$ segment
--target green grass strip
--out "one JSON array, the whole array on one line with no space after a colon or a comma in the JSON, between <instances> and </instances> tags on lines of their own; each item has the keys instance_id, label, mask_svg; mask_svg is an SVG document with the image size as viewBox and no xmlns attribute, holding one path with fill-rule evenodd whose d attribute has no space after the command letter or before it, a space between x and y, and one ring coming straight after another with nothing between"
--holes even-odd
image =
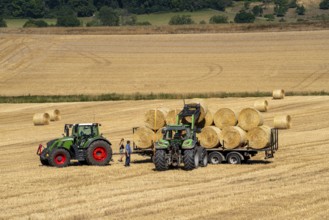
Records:
<instances>
[{"instance_id":1,"label":"green grass strip","mask_svg":"<svg viewBox=\"0 0 329 220\"><path fill-rule=\"evenodd\" d=\"M272 96L272 92L262 92L259 91L255 92L226 92L204 93L187 93L183 94L167 93L140 93L124 94L112 93L97 95L55 95L45 96L37 95L15 96L0 96L0 103L47 103L70 102L79 102L102 101L109 101L132 100L144 100L167 99L180 99L203 98L225 98L234 97L238 98L249 97L265 97ZM329 92L323 91L312 91L308 92L286 92L285 96L328 96Z\"/></svg>"}]
</instances>

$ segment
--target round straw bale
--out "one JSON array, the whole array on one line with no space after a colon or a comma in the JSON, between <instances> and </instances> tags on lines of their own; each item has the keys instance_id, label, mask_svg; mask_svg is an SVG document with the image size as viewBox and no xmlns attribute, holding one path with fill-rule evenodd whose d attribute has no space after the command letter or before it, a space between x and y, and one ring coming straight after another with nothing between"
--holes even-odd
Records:
<instances>
[{"instance_id":1,"label":"round straw bale","mask_svg":"<svg viewBox=\"0 0 329 220\"><path fill-rule=\"evenodd\" d=\"M160 128L158 131L157 129L157 133L156 131L153 139L154 142L158 141L163 138L163 136L162 131L164 127Z\"/></svg>"},{"instance_id":2,"label":"round straw bale","mask_svg":"<svg viewBox=\"0 0 329 220\"><path fill-rule=\"evenodd\" d=\"M257 127L263 125L263 117L259 111L257 109L253 108L244 108L239 114L238 120L238 124L243 130L248 131L255 127Z\"/></svg>"},{"instance_id":3,"label":"round straw bale","mask_svg":"<svg viewBox=\"0 0 329 220\"><path fill-rule=\"evenodd\" d=\"M168 109L164 108L156 108L158 109L154 109L148 110L145 114L145 123L146 127L151 128L149 129L157 130L165 126L166 125L166 121L165 120L168 113Z\"/></svg>"},{"instance_id":4,"label":"round straw bale","mask_svg":"<svg viewBox=\"0 0 329 220\"><path fill-rule=\"evenodd\" d=\"M48 125L50 120L50 117L48 113L36 113L35 115L34 113L33 120L34 125Z\"/></svg>"},{"instance_id":5,"label":"round straw bale","mask_svg":"<svg viewBox=\"0 0 329 220\"><path fill-rule=\"evenodd\" d=\"M220 136L220 141L221 145L228 149L233 149L239 147L243 147L246 143L246 132L239 127L237 126L227 126L223 128L221 133Z\"/></svg>"},{"instance_id":6,"label":"round straw bale","mask_svg":"<svg viewBox=\"0 0 329 220\"><path fill-rule=\"evenodd\" d=\"M271 128L267 126L263 125L263 126L256 127L250 130L247 134L247 139L249 143L249 146L254 149L262 149L269 146L271 142Z\"/></svg>"},{"instance_id":7,"label":"round straw bale","mask_svg":"<svg viewBox=\"0 0 329 220\"><path fill-rule=\"evenodd\" d=\"M274 128L283 129L287 129L291 128L291 124L292 124L291 120L291 116L289 115L283 115L281 116L275 116L273 121L274 125Z\"/></svg>"},{"instance_id":8,"label":"round straw bale","mask_svg":"<svg viewBox=\"0 0 329 220\"><path fill-rule=\"evenodd\" d=\"M221 130L218 128L214 126L207 126L203 128L199 136L198 137L199 140L202 147L203 146L205 148L213 148L219 145L220 143L220 136Z\"/></svg>"},{"instance_id":9,"label":"round straw bale","mask_svg":"<svg viewBox=\"0 0 329 220\"><path fill-rule=\"evenodd\" d=\"M273 99L283 99L285 96L285 91L283 89L279 89L277 90L273 90L272 95Z\"/></svg>"},{"instance_id":10,"label":"round straw bale","mask_svg":"<svg viewBox=\"0 0 329 220\"><path fill-rule=\"evenodd\" d=\"M261 112L267 112L268 108L268 104L267 100L256 100L254 103L254 108Z\"/></svg>"},{"instance_id":11,"label":"round straw bale","mask_svg":"<svg viewBox=\"0 0 329 220\"><path fill-rule=\"evenodd\" d=\"M200 99L194 99L190 100L187 104L200 104L200 115L197 121L198 123L202 122L202 121L205 117L208 109L207 104L204 100ZM185 116L185 120L190 123L191 123L192 119L192 117L191 116L187 116L186 118Z\"/></svg>"},{"instance_id":12,"label":"round straw bale","mask_svg":"<svg viewBox=\"0 0 329 220\"><path fill-rule=\"evenodd\" d=\"M235 126L237 123L237 118L236 114L232 109L226 108L220 108L214 115L214 122L216 126L217 127L222 129L223 128L226 126Z\"/></svg>"},{"instance_id":13,"label":"round straw bale","mask_svg":"<svg viewBox=\"0 0 329 220\"><path fill-rule=\"evenodd\" d=\"M144 149L149 148L153 146L153 142L155 135L155 133L150 129L146 127L141 127L136 129L133 135L133 140L138 148L140 148Z\"/></svg>"},{"instance_id":14,"label":"round straw bale","mask_svg":"<svg viewBox=\"0 0 329 220\"><path fill-rule=\"evenodd\" d=\"M180 112L182 110L178 109L173 109L169 111L166 118L166 124L169 125L173 125L177 123L176 120L177 116Z\"/></svg>"},{"instance_id":15,"label":"round straw bale","mask_svg":"<svg viewBox=\"0 0 329 220\"><path fill-rule=\"evenodd\" d=\"M60 111L57 109L53 109L55 110L49 110L45 112L48 113L50 117L50 121L59 121L61 118Z\"/></svg>"},{"instance_id":16,"label":"round straw bale","mask_svg":"<svg viewBox=\"0 0 329 220\"><path fill-rule=\"evenodd\" d=\"M197 127L202 128L204 127L213 125L213 114L208 110L205 117L201 122L197 124Z\"/></svg>"}]
</instances>

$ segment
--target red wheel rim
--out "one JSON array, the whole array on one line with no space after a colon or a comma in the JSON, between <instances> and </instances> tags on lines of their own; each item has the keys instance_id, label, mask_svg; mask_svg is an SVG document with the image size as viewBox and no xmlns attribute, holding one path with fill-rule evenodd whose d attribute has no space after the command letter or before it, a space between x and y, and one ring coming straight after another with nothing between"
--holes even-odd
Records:
<instances>
[{"instance_id":1,"label":"red wheel rim","mask_svg":"<svg viewBox=\"0 0 329 220\"><path fill-rule=\"evenodd\" d=\"M57 165L61 165L65 163L67 159L65 154L62 153L58 153L58 155L57 153L54 159L54 160Z\"/></svg>"},{"instance_id":2,"label":"red wheel rim","mask_svg":"<svg viewBox=\"0 0 329 220\"><path fill-rule=\"evenodd\" d=\"M93 152L93 158L97 161L101 161L105 160L106 156L107 158L107 153L104 147L96 147Z\"/></svg>"}]
</instances>

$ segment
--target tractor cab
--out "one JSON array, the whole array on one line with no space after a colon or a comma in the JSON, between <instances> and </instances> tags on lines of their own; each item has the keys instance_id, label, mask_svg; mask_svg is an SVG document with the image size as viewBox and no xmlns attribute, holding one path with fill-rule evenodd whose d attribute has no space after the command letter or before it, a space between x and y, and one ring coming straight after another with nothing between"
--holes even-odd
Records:
<instances>
[{"instance_id":1,"label":"tractor cab","mask_svg":"<svg viewBox=\"0 0 329 220\"><path fill-rule=\"evenodd\" d=\"M95 123L84 123L82 124L65 124L64 129L64 136L68 137L71 136L79 138L86 137L91 137L100 136L99 131L99 126L101 126L101 124Z\"/></svg>"},{"instance_id":2,"label":"tractor cab","mask_svg":"<svg viewBox=\"0 0 329 220\"><path fill-rule=\"evenodd\" d=\"M190 128L183 125L173 125L165 127L162 131L164 141L165 140L174 140L172 139L179 140L185 140L191 138L191 132Z\"/></svg>"}]
</instances>

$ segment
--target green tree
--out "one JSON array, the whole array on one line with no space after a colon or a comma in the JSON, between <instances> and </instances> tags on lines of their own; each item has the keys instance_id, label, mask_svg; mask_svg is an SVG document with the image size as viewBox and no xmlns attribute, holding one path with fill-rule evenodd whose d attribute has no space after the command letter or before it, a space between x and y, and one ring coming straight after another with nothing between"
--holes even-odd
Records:
<instances>
[{"instance_id":1,"label":"green tree","mask_svg":"<svg viewBox=\"0 0 329 220\"><path fill-rule=\"evenodd\" d=\"M322 0L320 4L319 3L319 8L322 9L326 10L329 9L329 0Z\"/></svg>"},{"instance_id":2,"label":"green tree","mask_svg":"<svg viewBox=\"0 0 329 220\"><path fill-rule=\"evenodd\" d=\"M304 6L302 5L298 5L296 9L296 13L299 15L305 15L306 10Z\"/></svg>"},{"instance_id":3,"label":"green tree","mask_svg":"<svg viewBox=\"0 0 329 220\"><path fill-rule=\"evenodd\" d=\"M253 23L255 19L255 16L251 13L247 12L243 10L242 10L238 13L237 13L234 19L235 22L238 23Z\"/></svg>"},{"instance_id":4,"label":"green tree","mask_svg":"<svg viewBox=\"0 0 329 220\"><path fill-rule=\"evenodd\" d=\"M81 24L80 20L77 17L75 13L70 7L65 6L61 8L58 14L57 21L56 25L58 26L67 27L73 27L80 26Z\"/></svg>"},{"instance_id":5,"label":"green tree","mask_svg":"<svg viewBox=\"0 0 329 220\"><path fill-rule=\"evenodd\" d=\"M69 0L68 3L75 12L77 12L77 16L80 17L89 17L93 15L93 14L96 10L95 6L93 5L93 1L91 0Z\"/></svg>"},{"instance_id":6,"label":"green tree","mask_svg":"<svg viewBox=\"0 0 329 220\"><path fill-rule=\"evenodd\" d=\"M193 24L195 23L192 19L190 15L176 15L172 17L171 18L169 22L169 25L184 25Z\"/></svg>"},{"instance_id":7,"label":"green tree","mask_svg":"<svg viewBox=\"0 0 329 220\"><path fill-rule=\"evenodd\" d=\"M12 11L11 12L14 17L23 17L40 18L44 16L45 14L45 4L43 0L13 0L11 4Z\"/></svg>"},{"instance_id":8,"label":"green tree","mask_svg":"<svg viewBox=\"0 0 329 220\"><path fill-rule=\"evenodd\" d=\"M120 19L118 13L113 9L109 7L105 6L103 6L100 10L98 16L102 24L102 25L107 26L118 26L119 24Z\"/></svg>"},{"instance_id":9,"label":"green tree","mask_svg":"<svg viewBox=\"0 0 329 220\"><path fill-rule=\"evenodd\" d=\"M216 15L212 16L209 20L209 23L212 24L227 23L228 23L228 17L220 15Z\"/></svg>"},{"instance_id":10,"label":"green tree","mask_svg":"<svg viewBox=\"0 0 329 220\"><path fill-rule=\"evenodd\" d=\"M297 0L291 0L288 5L289 8L296 8L297 6Z\"/></svg>"},{"instance_id":11,"label":"green tree","mask_svg":"<svg viewBox=\"0 0 329 220\"><path fill-rule=\"evenodd\" d=\"M48 27L48 23L43 20L37 20L29 19L23 26L23 28L36 27Z\"/></svg>"},{"instance_id":12,"label":"green tree","mask_svg":"<svg viewBox=\"0 0 329 220\"><path fill-rule=\"evenodd\" d=\"M263 14L263 8L261 6L257 5L253 7L252 10L253 14L257 17L258 16L262 16Z\"/></svg>"},{"instance_id":13,"label":"green tree","mask_svg":"<svg viewBox=\"0 0 329 220\"><path fill-rule=\"evenodd\" d=\"M0 28L7 27L7 24L5 20L1 17L0 18Z\"/></svg>"},{"instance_id":14,"label":"green tree","mask_svg":"<svg viewBox=\"0 0 329 220\"><path fill-rule=\"evenodd\" d=\"M274 1L275 5L274 9L274 13L277 17L281 17L285 16L286 12L287 12L289 7L288 6L288 0L276 0Z\"/></svg>"}]
</instances>

